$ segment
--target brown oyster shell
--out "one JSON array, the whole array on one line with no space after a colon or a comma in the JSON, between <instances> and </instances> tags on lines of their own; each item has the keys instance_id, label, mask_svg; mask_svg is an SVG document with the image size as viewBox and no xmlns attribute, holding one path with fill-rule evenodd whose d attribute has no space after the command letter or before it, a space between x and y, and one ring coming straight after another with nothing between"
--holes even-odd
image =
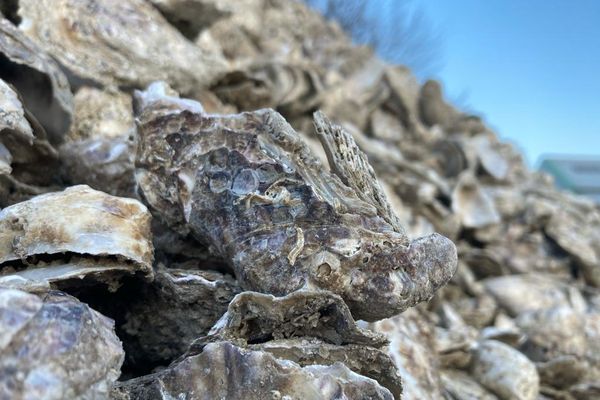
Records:
<instances>
[{"instance_id":1,"label":"brown oyster shell","mask_svg":"<svg viewBox=\"0 0 600 400\"><path fill-rule=\"evenodd\" d=\"M224 61L214 54L207 54L187 40L161 16L159 12L144 0L64 0L54 1L20 0L19 4L20 28L35 42L77 75L107 85L144 86L157 79L167 81L182 92L189 92L192 88L207 86L223 72L226 67Z\"/></svg>"},{"instance_id":2,"label":"brown oyster shell","mask_svg":"<svg viewBox=\"0 0 600 400\"><path fill-rule=\"evenodd\" d=\"M98 313L74 298L58 291L51 291L38 296L18 290L0 287L0 399L64 399L68 398L89 399L106 398L115 380L119 377L124 355L120 341L115 334L113 321Z\"/></svg>"},{"instance_id":3,"label":"brown oyster shell","mask_svg":"<svg viewBox=\"0 0 600 400\"><path fill-rule=\"evenodd\" d=\"M149 279L153 276L152 267L153 253L150 231L150 216L145 206L135 200L115 197L94 190L84 185L69 188L62 192L49 193L6 208L0 211L0 263L2 275L16 275L35 281L60 282L89 275L114 287L115 275L138 273Z\"/></svg>"}]
</instances>

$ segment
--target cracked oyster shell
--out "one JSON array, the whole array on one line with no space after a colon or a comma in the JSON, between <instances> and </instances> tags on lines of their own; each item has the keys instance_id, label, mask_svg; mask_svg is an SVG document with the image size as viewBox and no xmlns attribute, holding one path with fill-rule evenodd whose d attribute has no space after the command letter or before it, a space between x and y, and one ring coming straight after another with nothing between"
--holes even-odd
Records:
<instances>
[{"instance_id":1,"label":"cracked oyster shell","mask_svg":"<svg viewBox=\"0 0 600 400\"><path fill-rule=\"evenodd\" d=\"M115 197L94 190L84 185L78 185L60 192L44 194L3 209L0 213L0 275L16 275L35 281L60 282L89 275L114 287L116 275L139 273L149 279L153 276L152 267L153 253L150 231L150 215L145 207L135 200Z\"/></svg>"},{"instance_id":2,"label":"cracked oyster shell","mask_svg":"<svg viewBox=\"0 0 600 400\"><path fill-rule=\"evenodd\" d=\"M25 107L32 112L47 132L49 139L52 144L60 143L69 126L73 105L72 96L67 78L53 59L27 37L9 21L0 16L0 53L4 57L0 57L0 78L13 85L23 97Z\"/></svg>"},{"instance_id":3,"label":"cracked oyster shell","mask_svg":"<svg viewBox=\"0 0 600 400\"><path fill-rule=\"evenodd\" d=\"M115 334L113 321L98 313L74 298L58 291L50 291L39 296L18 290L0 287L0 398L5 399L95 399L107 397L113 383L119 377L124 355L120 342Z\"/></svg>"},{"instance_id":4,"label":"cracked oyster shell","mask_svg":"<svg viewBox=\"0 0 600 400\"><path fill-rule=\"evenodd\" d=\"M341 363L326 366L318 365L302 367L291 361L277 359L267 352L246 350L227 342L208 343L200 354L187 357L158 373L120 383L112 393L113 398L125 400L148 399L169 399L181 396L207 400L219 398L252 400L275 399L359 399L393 399L392 394L372 379L356 374Z\"/></svg>"},{"instance_id":5,"label":"cracked oyster shell","mask_svg":"<svg viewBox=\"0 0 600 400\"><path fill-rule=\"evenodd\" d=\"M183 92L187 92L194 88L208 86L226 69L225 63L217 54L208 54L190 42L168 23L156 9L143 0L19 0L19 14L22 19L20 27L28 36L75 74L104 84L140 87L158 79L164 80Z\"/></svg>"},{"instance_id":6,"label":"cracked oyster shell","mask_svg":"<svg viewBox=\"0 0 600 400\"><path fill-rule=\"evenodd\" d=\"M371 320L393 315L431 297L436 290L447 282L456 270L456 248L450 240L436 233L410 242L393 222L394 216L363 154L359 152L349 134L331 139L333 151L341 154L338 174L326 172L299 136L280 115L269 109L235 115L205 115L200 105L182 104L185 100L160 95L154 86L148 92L138 93L138 145L136 159L136 179L142 194L154 212L170 225L184 232L189 230L212 251L231 263L243 288L282 296L306 285L333 291L343 297L356 317ZM341 131L328 127L323 134L332 135Z\"/></svg>"}]
</instances>

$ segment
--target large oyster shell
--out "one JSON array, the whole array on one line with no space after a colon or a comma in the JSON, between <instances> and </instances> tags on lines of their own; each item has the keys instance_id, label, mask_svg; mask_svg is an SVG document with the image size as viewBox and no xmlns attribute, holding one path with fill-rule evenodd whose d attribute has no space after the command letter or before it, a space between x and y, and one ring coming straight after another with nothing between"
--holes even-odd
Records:
<instances>
[{"instance_id":1,"label":"large oyster shell","mask_svg":"<svg viewBox=\"0 0 600 400\"><path fill-rule=\"evenodd\" d=\"M62 192L49 193L3 209L0 213L0 274L15 274L31 280L54 282L83 277L89 274L114 286L115 275L126 273L138 273L151 280L153 274L152 269L153 252L150 231L150 216L145 206L135 200L115 197L94 190L84 185L70 187Z\"/></svg>"},{"instance_id":2,"label":"large oyster shell","mask_svg":"<svg viewBox=\"0 0 600 400\"><path fill-rule=\"evenodd\" d=\"M115 334L113 321L98 313L74 298L58 291L51 291L38 296L18 290L0 287L0 399L91 399L106 398L114 381L119 377L124 355L120 342Z\"/></svg>"},{"instance_id":3,"label":"large oyster shell","mask_svg":"<svg viewBox=\"0 0 600 400\"><path fill-rule=\"evenodd\" d=\"M155 86L147 92L138 94L139 116L136 180L145 199L157 214L170 225L192 233L230 263L244 288L282 296L308 284L342 295L356 317L371 320L392 315L427 299L452 276L456 268L456 250L452 242L440 235L435 234L412 241L386 221L392 221L387 201L364 160L335 165L349 174L342 177L325 171L299 136L278 113L268 110L229 116L205 114L199 104L194 106L179 99L161 95ZM353 145L351 136L346 134L346 146ZM346 148L342 144L334 152ZM349 147L356 155L357 147Z\"/></svg>"},{"instance_id":4,"label":"large oyster shell","mask_svg":"<svg viewBox=\"0 0 600 400\"><path fill-rule=\"evenodd\" d=\"M29 37L68 68L78 75L106 85L144 86L157 79L165 80L181 91L187 92L194 88L208 85L223 72L226 67L224 61L214 54L207 54L187 40L161 16L159 12L144 0L20 0L19 14L22 19L20 27Z\"/></svg>"},{"instance_id":5,"label":"large oyster shell","mask_svg":"<svg viewBox=\"0 0 600 400\"><path fill-rule=\"evenodd\" d=\"M208 343L200 354L188 357L155 374L121 383L114 391L113 397L123 399L171 399L181 395L208 400L218 398L253 400L272 398L279 399L291 398L314 399L336 399L341 397L347 399L393 399L392 394L373 380L354 373L341 363L328 366L319 365L302 367L291 361L279 360L269 353L242 349L229 342Z\"/></svg>"}]
</instances>

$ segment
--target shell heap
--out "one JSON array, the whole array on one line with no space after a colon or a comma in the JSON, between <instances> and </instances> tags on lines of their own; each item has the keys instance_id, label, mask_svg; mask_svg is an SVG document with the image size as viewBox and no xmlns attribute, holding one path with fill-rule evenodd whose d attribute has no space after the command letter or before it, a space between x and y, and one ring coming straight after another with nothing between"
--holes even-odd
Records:
<instances>
[{"instance_id":1,"label":"shell heap","mask_svg":"<svg viewBox=\"0 0 600 400\"><path fill-rule=\"evenodd\" d=\"M480 118L463 113L444 101L440 83L430 80L421 86L407 68L381 62L369 48L353 45L337 25L328 22L299 2L284 0L17 0L0 2L0 399L453 399L600 399L600 209L588 200L557 191L547 176L531 172L511 145L500 142Z\"/></svg>"}]
</instances>

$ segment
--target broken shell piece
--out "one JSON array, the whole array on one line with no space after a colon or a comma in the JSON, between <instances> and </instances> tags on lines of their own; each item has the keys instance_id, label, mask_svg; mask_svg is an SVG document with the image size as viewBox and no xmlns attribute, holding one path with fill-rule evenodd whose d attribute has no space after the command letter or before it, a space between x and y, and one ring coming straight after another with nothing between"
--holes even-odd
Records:
<instances>
[{"instance_id":1,"label":"broken shell piece","mask_svg":"<svg viewBox=\"0 0 600 400\"><path fill-rule=\"evenodd\" d=\"M25 116L25 112L16 92L7 83L0 79L0 131L2 134L0 140L4 139L4 135L11 133L15 134L29 143L32 144L34 139L32 129ZM6 130L10 132L3 132Z\"/></svg>"},{"instance_id":2,"label":"broken shell piece","mask_svg":"<svg viewBox=\"0 0 600 400\"><path fill-rule=\"evenodd\" d=\"M148 94L139 94L140 101L136 163L136 179L145 199L156 213L172 227L184 227L231 264L243 288L283 296L307 285L337 293L348 303L355 317L370 320L393 315L432 297L435 291L449 280L456 270L456 248L452 242L438 233L412 241L389 224L385 210L391 210L384 197L370 197L377 183L363 164L349 162L335 166L348 174L341 177L325 170L300 137L280 115L269 109L235 115L212 115L203 113L199 104L194 111L166 100L148 101ZM376 199L374 203L366 202L357 192L359 187L367 191L369 200ZM357 176L371 178L364 181L348 180Z\"/></svg>"},{"instance_id":3,"label":"broken shell piece","mask_svg":"<svg viewBox=\"0 0 600 400\"><path fill-rule=\"evenodd\" d=\"M150 215L145 207L135 200L115 197L94 190L84 185L70 187L62 192L45 194L3 209L0 213L0 274L19 274L25 278L53 282L92 274L109 283L114 283L114 273L139 273L151 279L153 254L150 230Z\"/></svg>"},{"instance_id":4,"label":"broken shell piece","mask_svg":"<svg viewBox=\"0 0 600 400\"><path fill-rule=\"evenodd\" d=\"M346 344L362 344L375 347L379 347L387 343L384 336L370 331L361 329L357 326L346 305L340 297L330 292L322 291L308 291L302 290L290 294L284 297L275 297L271 295L253 292L244 292L236 296L229 305L227 312L209 333L223 340L242 339L249 343L258 343L272 339L281 339L295 337L309 337L318 338L326 342L339 345Z\"/></svg>"},{"instance_id":5,"label":"broken shell piece","mask_svg":"<svg viewBox=\"0 0 600 400\"><path fill-rule=\"evenodd\" d=\"M290 360L303 366L314 365L331 365L337 363L342 363L356 373L373 379L392 393L395 399L402 399L402 386L400 376L391 358L382 350L362 345L347 344L341 346L325 343L321 340L311 339L284 339L282 340L272 340L264 343L248 345L248 349L264 351L269 353L282 360Z\"/></svg>"},{"instance_id":6,"label":"broken shell piece","mask_svg":"<svg viewBox=\"0 0 600 400\"><path fill-rule=\"evenodd\" d=\"M0 16L0 53L5 57L0 57L0 78L13 85L23 97L25 107L32 112L48 133L50 142L54 144L60 143L69 126L73 106L71 93L68 81L58 65L40 48L30 40L10 22Z\"/></svg>"},{"instance_id":7,"label":"broken shell piece","mask_svg":"<svg viewBox=\"0 0 600 400\"><path fill-rule=\"evenodd\" d=\"M127 312L124 317L125 323L121 329L128 335L126 342L127 357L137 364L148 364L155 365L166 364L184 353L193 340L208 333L210 329L226 311L231 300L240 290L236 282L229 276L213 271L201 271L159 268L156 273L154 281L149 285L144 286L141 293L127 305Z\"/></svg>"},{"instance_id":8,"label":"broken shell piece","mask_svg":"<svg viewBox=\"0 0 600 400\"><path fill-rule=\"evenodd\" d=\"M537 398L539 387L539 377L534 364L524 355L506 344L491 340L487 340L480 343L474 350L474 358L471 367L471 372L477 381L494 393L502 400L520 399L525 400L533 400Z\"/></svg>"},{"instance_id":9,"label":"broken shell piece","mask_svg":"<svg viewBox=\"0 0 600 400\"><path fill-rule=\"evenodd\" d=\"M371 324L370 328L378 332L385 334L390 341L387 352L394 362L401 376L403 388L403 399L442 399L442 390L439 372L439 364L434 352L435 346L435 341L433 337L433 325L418 312L415 307L397 316Z\"/></svg>"},{"instance_id":10,"label":"broken shell piece","mask_svg":"<svg viewBox=\"0 0 600 400\"><path fill-rule=\"evenodd\" d=\"M56 58L65 66L80 76L108 85L144 86L157 79L165 80L184 93L194 88L209 85L225 68L225 62L216 55L206 53L183 37L175 28L171 26L153 6L142 0L84 0L21 0L19 11L22 20L20 27L28 36Z\"/></svg>"},{"instance_id":11,"label":"broken shell piece","mask_svg":"<svg viewBox=\"0 0 600 400\"><path fill-rule=\"evenodd\" d=\"M131 99L130 95L114 90L103 90L87 87L81 87L75 96L75 108L73 122L66 141L59 149L61 157L64 179L71 184L85 184L113 195L129 197L136 197L133 160L134 156L133 132L135 128Z\"/></svg>"},{"instance_id":12,"label":"broken shell piece","mask_svg":"<svg viewBox=\"0 0 600 400\"><path fill-rule=\"evenodd\" d=\"M459 217L464 227L469 228L481 228L493 224L499 223L501 219L499 214L496 209L493 201L481 187L477 182L474 177L467 172L461 175L452 195L452 209Z\"/></svg>"},{"instance_id":13,"label":"broken shell piece","mask_svg":"<svg viewBox=\"0 0 600 400\"><path fill-rule=\"evenodd\" d=\"M106 398L115 380L119 377L124 355L120 342L115 334L113 321L96 312L74 298L57 291L50 291L39 297L19 290L0 288L0 399L44 399L53 400L82 398L87 399Z\"/></svg>"},{"instance_id":14,"label":"broken shell piece","mask_svg":"<svg viewBox=\"0 0 600 400\"><path fill-rule=\"evenodd\" d=\"M495 179L501 181L506 179L509 173L510 167L509 163L499 151L494 147L498 147L498 143L493 143L488 135L479 135L472 138L468 143L474 147L480 163L483 170Z\"/></svg>"},{"instance_id":15,"label":"broken shell piece","mask_svg":"<svg viewBox=\"0 0 600 400\"><path fill-rule=\"evenodd\" d=\"M187 357L158 373L120 383L113 392L113 397L133 400L142 399L167 399L192 396L199 399L227 398L233 400L294 399L380 399L393 400L393 395L374 380L357 374L340 363L329 366L318 365L302 367L291 361L279 360L269 353L242 349L228 342L218 342L205 345L201 354Z\"/></svg>"}]
</instances>

